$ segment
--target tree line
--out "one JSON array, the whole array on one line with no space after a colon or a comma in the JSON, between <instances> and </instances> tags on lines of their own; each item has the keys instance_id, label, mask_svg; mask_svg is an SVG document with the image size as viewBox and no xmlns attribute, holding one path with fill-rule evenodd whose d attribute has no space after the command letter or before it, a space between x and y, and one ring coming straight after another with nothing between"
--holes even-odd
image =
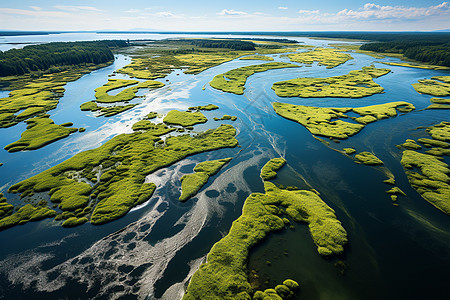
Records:
<instances>
[{"instance_id":1,"label":"tree line","mask_svg":"<svg viewBox=\"0 0 450 300\"><path fill-rule=\"evenodd\" d=\"M0 51L0 76L21 75L37 71L44 71L55 69L66 66L78 66L88 63L99 64L108 62L114 60L114 56L110 48L123 47L129 46L126 41L118 40L106 40L104 41L72 42L56 42L44 44L26 46L21 49L11 49L4 52Z\"/></svg>"},{"instance_id":2,"label":"tree line","mask_svg":"<svg viewBox=\"0 0 450 300\"><path fill-rule=\"evenodd\" d=\"M198 47L205 48L224 48L234 50L242 50L244 51L255 50L255 45L253 42L236 40L215 40L197 39L193 39L191 40L187 40L190 44Z\"/></svg>"},{"instance_id":3,"label":"tree line","mask_svg":"<svg viewBox=\"0 0 450 300\"><path fill-rule=\"evenodd\" d=\"M365 50L383 53L398 53L402 54L406 57L414 60L431 64L450 67L450 42L445 40L436 40L431 40L426 41L412 40L407 40L393 41L377 43L371 43L365 44L360 47L361 50Z\"/></svg>"}]
</instances>

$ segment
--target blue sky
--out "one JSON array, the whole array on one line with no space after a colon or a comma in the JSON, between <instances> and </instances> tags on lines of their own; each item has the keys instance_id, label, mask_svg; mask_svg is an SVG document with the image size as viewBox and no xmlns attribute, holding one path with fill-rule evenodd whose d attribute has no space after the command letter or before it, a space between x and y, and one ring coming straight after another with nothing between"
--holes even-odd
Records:
<instances>
[{"instance_id":1,"label":"blue sky","mask_svg":"<svg viewBox=\"0 0 450 300\"><path fill-rule=\"evenodd\" d=\"M358 31L362 30L373 31L421 31L450 29L450 3L441 0L435 1L411 0L407 1L357 0L271 0L249 1L238 0L218 1L189 1L115 0L74 0L70 1L32 0L19 0L9 1L1 0L0 5L0 30L131 30L136 29L182 31L308 31L341 30Z\"/></svg>"}]
</instances>

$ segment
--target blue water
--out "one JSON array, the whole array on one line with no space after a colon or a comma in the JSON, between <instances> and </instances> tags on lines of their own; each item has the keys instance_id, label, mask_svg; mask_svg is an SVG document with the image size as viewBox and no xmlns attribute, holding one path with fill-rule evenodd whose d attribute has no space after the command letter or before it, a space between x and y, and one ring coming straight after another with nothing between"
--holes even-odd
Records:
<instances>
[{"instance_id":1,"label":"blue water","mask_svg":"<svg viewBox=\"0 0 450 300\"><path fill-rule=\"evenodd\" d=\"M118 298L122 296L177 299L190 272L194 271L214 243L227 233L233 220L240 216L244 200L251 192L264 192L259 170L271 157L284 156L289 163L280 172L276 182L320 191L323 200L332 207L348 232L350 242L341 258L348 266L343 277L334 266L336 259L323 259L318 254L305 225L297 224L295 229L271 235L250 253L249 269L258 270L263 288L272 287L289 277L301 283L301 299L440 299L449 292L447 271L450 266L450 225L448 217L423 200L409 184L400 163L401 153L395 146L406 139L426 136L424 130L415 130L419 126L429 126L448 119L446 110L421 110L429 105L431 96L417 94L411 85L419 79L448 74L449 72L388 66L369 56L353 53L354 60L332 69L314 64L310 67L274 70L255 74L248 79L244 95L229 94L211 88L207 83L216 75L238 67L261 63L257 61L235 60L207 70L197 75L187 75L177 70L161 80L167 85L160 89L145 92L145 97L137 100L142 103L131 110L110 118L96 117L92 113L79 111L79 105L94 98L94 89L106 83L112 72L128 63L125 56L119 55L113 65L93 72L65 86L66 91L57 108L49 113L56 123L73 122L75 127L85 127L88 131L74 134L38 150L15 153L0 152L1 167L0 190L4 191L12 184L42 171L84 150L95 148L117 134L131 132L131 125L153 110L163 114L170 110L212 103L220 106L219 110L204 112L210 121L195 126L195 133L223 124L233 124L237 129L240 148L224 149L195 155L151 175L147 179L157 185L156 193L147 203L118 220L101 226L86 225L70 229L61 228L58 222L47 220L16 227L0 232L0 239L5 246L0 248L0 298L26 297L38 299L61 298ZM326 146L318 141L301 125L274 114L271 103L276 101L325 107L356 107L396 101L407 101L415 105L417 111L372 123L352 138ZM327 98L280 98L270 89L274 82L300 77L324 77L341 75L370 64L391 69L392 73L374 80L385 88L385 93L359 99ZM191 173L195 164L202 161L233 156L232 161L203 187L198 195L184 203L179 203L180 179L185 173ZM340 149L353 146L359 151L372 151L385 162L384 168L359 165L331 148ZM398 185L409 197L399 197L399 207L394 207L386 191L391 187L383 183L386 168L394 174ZM21 41L40 42L55 40L100 39L94 34L81 36L66 34L16 39ZM22 123L0 131L0 141L3 146L18 139L26 124ZM238 116L236 121L216 122L212 119L226 114ZM323 46L334 41L298 39L310 44ZM7 195L10 201L20 203L16 195ZM288 61L278 55L271 55L277 61ZM389 58L381 61L399 61ZM288 256L281 255L286 248Z\"/></svg>"}]
</instances>

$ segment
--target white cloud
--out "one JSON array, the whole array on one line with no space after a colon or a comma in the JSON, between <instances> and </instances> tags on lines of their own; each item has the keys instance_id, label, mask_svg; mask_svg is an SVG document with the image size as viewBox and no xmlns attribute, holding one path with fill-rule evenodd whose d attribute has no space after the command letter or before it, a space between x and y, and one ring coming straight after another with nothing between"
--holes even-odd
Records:
<instances>
[{"instance_id":1,"label":"white cloud","mask_svg":"<svg viewBox=\"0 0 450 300\"><path fill-rule=\"evenodd\" d=\"M126 11L124 12L126 13L137 13L140 11L137 9L130 9Z\"/></svg>"},{"instance_id":2,"label":"white cloud","mask_svg":"<svg viewBox=\"0 0 450 300\"><path fill-rule=\"evenodd\" d=\"M25 16L44 17L67 17L71 15L66 12L54 11L25 10L21 9L4 8L0 8L0 14L11 15L21 15Z\"/></svg>"},{"instance_id":3,"label":"white cloud","mask_svg":"<svg viewBox=\"0 0 450 300\"><path fill-rule=\"evenodd\" d=\"M224 9L220 12L216 14L221 15L227 16L238 15L247 15L248 13L240 11L236 11L232 9L230 9L232 10Z\"/></svg>"},{"instance_id":4,"label":"white cloud","mask_svg":"<svg viewBox=\"0 0 450 300\"><path fill-rule=\"evenodd\" d=\"M281 6L279 7L278 8L278 9L282 10L286 10L289 8L287 7Z\"/></svg>"},{"instance_id":5,"label":"white cloud","mask_svg":"<svg viewBox=\"0 0 450 300\"><path fill-rule=\"evenodd\" d=\"M36 11L40 11L43 9L41 7L35 6L28 6L31 8Z\"/></svg>"},{"instance_id":6,"label":"white cloud","mask_svg":"<svg viewBox=\"0 0 450 300\"><path fill-rule=\"evenodd\" d=\"M361 8L357 10L345 9L342 10L337 13L337 16L358 19L418 19L433 16L446 15L450 15L450 6L449 2L443 2L440 4L435 6L423 7L392 6L383 6L372 3L367 3Z\"/></svg>"},{"instance_id":7,"label":"white cloud","mask_svg":"<svg viewBox=\"0 0 450 300\"><path fill-rule=\"evenodd\" d=\"M83 11L97 12L101 12L102 10L99 9L94 7L88 6L71 6L55 5L54 8L66 11L76 12Z\"/></svg>"},{"instance_id":8,"label":"white cloud","mask_svg":"<svg viewBox=\"0 0 450 300\"><path fill-rule=\"evenodd\" d=\"M160 11L162 12L157 12L156 15L160 17L176 17L176 15L168 11Z\"/></svg>"},{"instance_id":9,"label":"white cloud","mask_svg":"<svg viewBox=\"0 0 450 300\"><path fill-rule=\"evenodd\" d=\"M300 14L304 14L309 15L318 14L320 13L319 10L299 10L298 13Z\"/></svg>"}]
</instances>

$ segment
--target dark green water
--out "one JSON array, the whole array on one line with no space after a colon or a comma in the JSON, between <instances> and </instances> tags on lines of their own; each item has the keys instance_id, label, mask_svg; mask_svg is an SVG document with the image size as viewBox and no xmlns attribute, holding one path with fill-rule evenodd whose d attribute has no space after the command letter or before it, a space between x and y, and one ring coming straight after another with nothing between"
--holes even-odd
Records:
<instances>
[{"instance_id":1,"label":"dark green water","mask_svg":"<svg viewBox=\"0 0 450 300\"><path fill-rule=\"evenodd\" d=\"M233 220L240 216L243 203L250 193L264 191L258 170L271 158L283 155L289 163L280 172L276 182L301 188L314 188L320 192L323 200L335 210L348 233L349 242L342 257L324 259L318 255L306 225L295 223L295 228L272 234L250 252L249 269L258 273L260 288L273 287L289 277L301 283L300 299L441 299L449 293L450 241L450 222L448 217L423 200L409 185L400 163L401 152L395 146L406 139L425 136L424 130L414 130L419 126L429 126L448 119L448 112L439 110L419 111L429 105L430 96L417 94L411 85L419 79L449 74L445 72L388 66L394 72L374 80L385 88L385 93L359 99L325 98L314 99L280 98L270 89L274 82L300 77L324 77L342 75L373 63L378 67L386 67L373 58L360 54L352 54L355 59L333 69L317 66L275 70L256 74L248 79L244 95L227 94L204 86L217 74L242 66L261 63L257 61L232 61L195 75L184 75L178 70L166 78L170 80L166 87L148 93L142 104L129 111L111 118L97 118L78 110L79 104L93 99L94 89L106 82L113 70L127 63L122 55L113 66L92 73L66 86L66 93L57 109L50 112L56 123L72 121L75 127L87 127L86 134L76 134L36 151L17 153L0 152L1 171L0 186L4 191L12 184L48 168L81 151L96 147L118 133L131 132L131 125L151 111L166 112L170 110L211 103L218 105L221 109L204 113L211 120L194 128L199 132L219 125L211 119L227 114L238 116L237 122L224 121L237 127L241 148L227 149L195 155L149 176L147 180L158 185L155 195L145 204L117 221L100 226L85 225L70 229L60 228L59 223L48 220L16 227L0 232L0 298L48 299L53 298L149 298L178 299L189 276L193 272L215 242L227 233ZM385 162L385 167L394 174L398 185L408 196L398 198L399 207L395 207L385 191L391 187L383 183L385 169L360 165L316 140L303 126L275 115L271 105L273 101L327 107L356 107L396 101L408 101L416 106L417 111L370 124L357 135L338 144L332 143L333 148L355 147L359 151L372 151ZM232 161L203 187L198 195L185 203L179 203L180 179L184 173L190 173L197 162L233 156ZM25 124L0 130L0 139L4 145L18 139ZM334 266L338 260L346 264L345 272ZM309 40L308 44L324 45L325 41ZM274 61L287 61L277 54ZM17 196L7 195L14 202Z\"/></svg>"}]
</instances>

